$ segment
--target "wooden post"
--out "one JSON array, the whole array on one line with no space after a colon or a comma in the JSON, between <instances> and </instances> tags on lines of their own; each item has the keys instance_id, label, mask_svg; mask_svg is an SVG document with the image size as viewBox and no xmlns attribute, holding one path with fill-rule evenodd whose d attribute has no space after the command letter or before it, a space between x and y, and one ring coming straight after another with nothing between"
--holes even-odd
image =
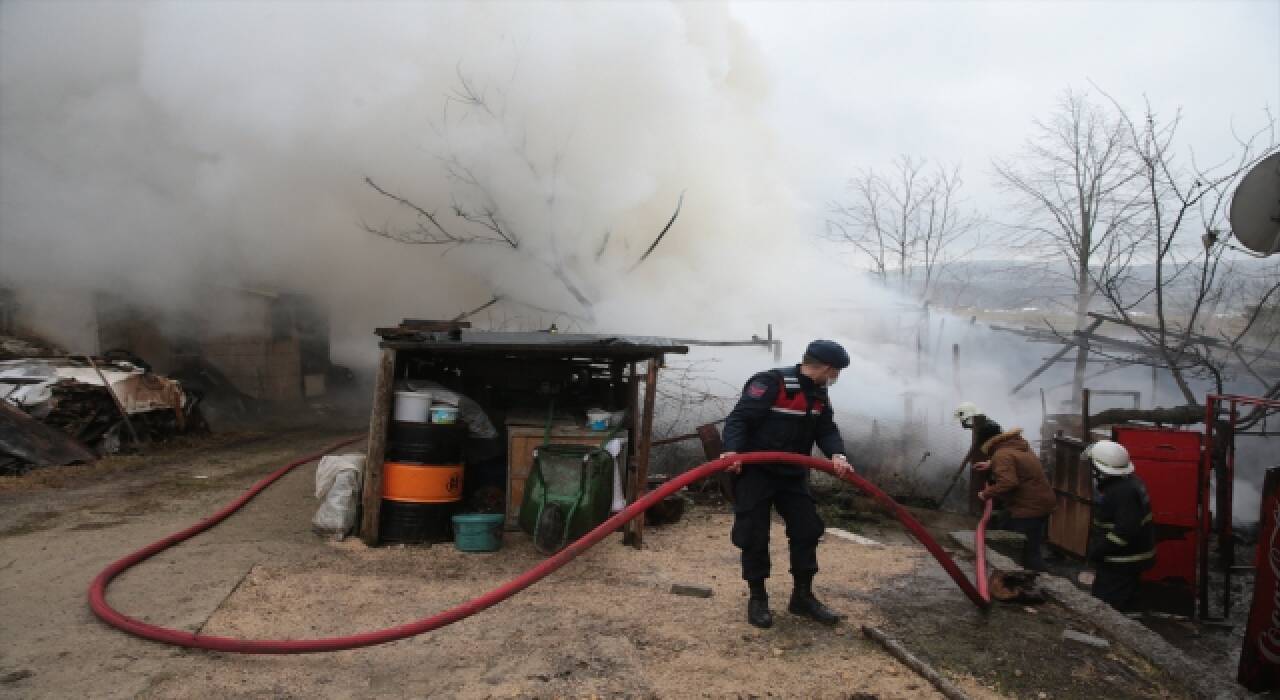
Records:
<instances>
[{"instance_id":1,"label":"wooden post","mask_svg":"<svg viewBox=\"0 0 1280 700\"><path fill-rule=\"evenodd\" d=\"M1087 445L1092 443L1091 434L1091 429L1089 412L1090 408L1090 390L1086 388L1082 389L1081 404L1082 436L1081 437L1082 441Z\"/></svg>"},{"instance_id":2,"label":"wooden post","mask_svg":"<svg viewBox=\"0 0 1280 700\"><path fill-rule=\"evenodd\" d=\"M396 351L385 347L381 352L380 363L376 375L368 440L367 456L363 481L362 502L361 537L367 546L378 546L379 540L380 508L382 496L382 478L387 432L391 415Z\"/></svg>"},{"instance_id":3,"label":"wooden post","mask_svg":"<svg viewBox=\"0 0 1280 700\"><path fill-rule=\"evenodd\" d=\"M953 364L953 381L957 394L963 393L962 390L960 362L960 346L957 342L952 345Z\"/></svg>"},{"instance_id":4,"label":"wooden post","mask_svg":"<svg viewBox=\"0 0 1280 700\"><path fill-rule=\"evenodd\" d=\"M87 355L83 357L95 371L102 382L104 387L112 400L123 420L136 446L141 449L141 441L126 410L121 401L102 371L90 356Z\"/></svg>"},{"instance_id":5,"label":"wooden post","mask_svg":"<svg viewBox=\"0 0 1280 700\"><path fill-rule=\"evenodd\" d=\"M628 505L637 499L637 487L636 476L638 472L638 459L637 450L640 420L639 411L639 398L638 375L635 362L629 362L628 367L627 398L628 428L630 439L627 451L627 462L624 472L624 495ZM634 537L633 522L624 527L623 544L632 544Z\"/></svg>"},{"instance_id":6,"label":"wooden post","mask_svg":"<svg viewBox=\"0 0 1280 700\"><path fill-rule=\"evenodd\" d=\"M654 415L658 369L661 356L649 358L647 367L642 425L637 447L637 458L635 482L636 486L635 499L643 497L647 491L647 481ZM631 543L635 548L643 547L643 532L645 515L641 512L631 523L633 527Z\"/></svg>"}]
</instances>

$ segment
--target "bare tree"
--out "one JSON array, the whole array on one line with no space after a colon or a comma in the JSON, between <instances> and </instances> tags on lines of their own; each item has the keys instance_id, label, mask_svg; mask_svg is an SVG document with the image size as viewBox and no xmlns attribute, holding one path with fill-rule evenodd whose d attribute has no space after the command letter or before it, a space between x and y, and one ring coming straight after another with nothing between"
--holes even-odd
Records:
<instances>
[{"instance_id":1,"label":"bare tree","mask_svg":"<svg viewBox=\"0 0 1280 700\"><path fill-rule=\"evenodd\" d=\"M527 181L525 186L540 194L546 211L531 219L551 222L573 220L570 216L558 216L560 177L566 148L563 144L544 157L533 154L526 131L510 115L503 90L485 91L458 68L458 86L446 96L442 120L435 128L445 150L436 157L450 186L447 214L383 187L367 176L364 182L378 194L413 213L415 220L411 227L361 222L363 231L407 244L439 246L446 252L460 246L489 245L520 255L522 260L545 268L578 305L575 310L543 309L499 293L491 303L510 302L551 314L565 314L573 321L593 322L593 297L580 269L576 269L561 251L559 237L565 234L553 225L533 230L522 230L520 222L511 220L511 193L500 188L463 155L451 148L450 128L465 122L472 128L483 128L496 136ZM628 270L645 262L675 223L685 198L682 191L673 214L644 253ZM603 232L593 260L599 263L611 240L611 231ZM539 245L529 245L534 238Z\"/></svg>"},{"instance_id":2,"label":"bare tree","mask_svg":"<svg viewBox=\"0 0 1280 700\"><path fill-rule=\"evenodd\" d=\"M973 237L982 219L976 213L964 209L958 194L963 184L958 165L949 169L938 166L930 169L926 160L904 155L895 159L888 174L869 169L861 171L849 183L849 200L831 203L825 238L850 246L871 263L873 273L886 285L896 284L904 293L928 302L934 285L949 264L966 255L980 244Z\"/></svg>"},{"instance_id":3,"label":"bare tree","mask_svg":"<svg viewBox=\"0 0 1280 700\"><path fill-rule=\"evenodd\" d=\"M1265 125L1248 135L1235 135L1234 152L1212 164L1203 166L1192 151L1178 145L1181 111L1166 121L1146 103L1141 121L1133 120L1115 99L1111 100L1125 127L1126 144L1138 166L1142 213L1138 223L1142 245L1095 272L1094 279L1110 306L1150 350L1154 365L1169 370L1188 404L1197 403L1187 378L1192 375L1210 380L1221 393L1228 365L1236 365L1259 381L1266 395L1280 390L1280 382L1263 378L1252 367L1268 351L1276 338L1260 338L1262 347L1243 344L1270 301L1280 296L1280 266L1269 265L1254 273L1240 264L1240 257L1227 254L1233 246L1225 211L1238 182L1256 164L1276 151L1275 120L1268 115ZM1149 278L1132 274L1132 267L1141 264L1155 268ZM1151 308L1152 325L1139 322L1134 315Z\"/></svg>"},{"instance_id":4,"label":"bare tree","mask_svg":"<svg viewBox=\"0 0 1280 700\"><path fill-rule=\"evenodd\" d=\"M1049 121L1035 120L1035 132L1014 160L996 160L993 164L998 184L1012 196L1024 218L1013 225L1016 244L1055 262L1066 262L1074 288L1074 311L1077 331L1083 331L1089 322L1087 315L1095 293L1095 279L1089 268L1116 269L1115 261L1130 257L1135 246L1134 220L1142 210L1138 182L1139 172L1128 144L1126 124L1122 116L1091 102L1086 95L1067 91ZM1079 404L1089 353L1088 337L1082 337L1078 346L1072 385L1072 403Z\"/></svg>"}]
</instances>

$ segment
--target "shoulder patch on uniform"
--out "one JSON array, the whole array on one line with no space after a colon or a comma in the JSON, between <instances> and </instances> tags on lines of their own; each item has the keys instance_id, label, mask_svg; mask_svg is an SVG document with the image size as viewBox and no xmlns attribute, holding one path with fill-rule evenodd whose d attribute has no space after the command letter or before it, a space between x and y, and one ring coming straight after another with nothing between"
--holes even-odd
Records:
<instances>
[{"instance_id":1,"label":"shoulder patch on uniform","mask_svg":"<svg viewBox=\"0 0 1280 700\"><path fill-rule=\"evenodd\" d=\"M768 390L768 386L763 380L753 380L747 387L745 391L747 396L757 399L763 397Z\"/></svg>"}]
</instances>

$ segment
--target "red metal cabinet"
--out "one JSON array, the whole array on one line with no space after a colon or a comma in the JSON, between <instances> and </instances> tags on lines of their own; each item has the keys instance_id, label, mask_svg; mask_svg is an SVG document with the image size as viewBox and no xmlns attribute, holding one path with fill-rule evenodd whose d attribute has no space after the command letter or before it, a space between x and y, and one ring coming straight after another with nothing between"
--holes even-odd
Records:
<instances>
[{"instance_id":1,"label":"red metal cabinet","mask_svg":"<svg viewBox=\"0 0 1280 700\"><path fill-rule=\"evenodd\" d=\"M1173 588L1169 593L1178 599L1176 607L1181 608L1194 604L1200 534L1197 528L1204 494L1200 480L1201 455L1203 436L1200 432L1131 426L1118 426L1113 429L1113 438L1128 450L1137 475L1145 482L1150 497L1157 544L1155 566L1143 574L1143 580Z\"/></svg>"}]
</instances>

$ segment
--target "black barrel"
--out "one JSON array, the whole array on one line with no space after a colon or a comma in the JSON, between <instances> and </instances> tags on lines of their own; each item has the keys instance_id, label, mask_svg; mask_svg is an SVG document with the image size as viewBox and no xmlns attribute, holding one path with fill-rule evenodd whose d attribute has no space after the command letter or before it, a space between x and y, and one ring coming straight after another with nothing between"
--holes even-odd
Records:
<instances>
[{"instance_id":1,"label":"black barrel","mask_svg":"<svg viewBox=\"0 0 1280 700\"><path fill-rule=\"evenodd\" d=\"M456 504L431 504L413 503L384 499L381 504L379 537L381 541L396 543L434 543L453 540L451 518L456 510Z\"/></svg>"},{"instance_id":2,"label":"black barrel","mask_svg":"<svg viewBox=\"0 0 1280 700\"><path fill-rule=\"evenodd\" d=\"M393 421L388 436L386 454L388 461L413 462L428 464L455 464L463 461L463 449L465 442L465 427L460 424L435 424Z\"/></svg>"}]
</instances>

